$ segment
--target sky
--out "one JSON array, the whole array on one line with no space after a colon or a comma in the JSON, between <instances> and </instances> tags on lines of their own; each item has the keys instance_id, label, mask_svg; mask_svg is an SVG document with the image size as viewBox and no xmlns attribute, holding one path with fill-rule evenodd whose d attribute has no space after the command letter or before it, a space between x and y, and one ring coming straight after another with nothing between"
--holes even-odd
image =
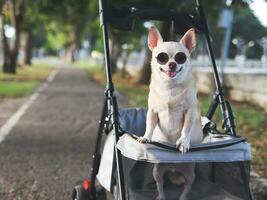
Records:
<instances>
[{"instance_id":1,"label":"sky","mask_svg":"<svg viewBox=\"0 0 267 200\"><path fill-rule=\"evenodd\" d=\"M262 24L263 25L267 27L267 2L264 0L254 0L253 3L250 4L250 8L254 11L254 13L258 18Z\"/></svg>"}]
</instances>

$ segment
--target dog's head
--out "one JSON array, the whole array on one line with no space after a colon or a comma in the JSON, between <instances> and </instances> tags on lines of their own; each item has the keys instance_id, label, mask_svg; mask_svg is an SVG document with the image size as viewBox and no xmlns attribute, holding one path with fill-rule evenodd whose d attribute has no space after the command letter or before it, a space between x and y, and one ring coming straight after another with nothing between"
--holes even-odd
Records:
<instances>
[{"instance_id":1,"label":"dog's head","mask_svg":"<svg viewBox=\"0 0 267 200\"><path fill-rule=\"evenodd\" d=\"M191 52L193 51L196 45L195 31L192 29L188 30L179 42L175 42L171 41L167 42L163 42L163 40L159 32L154 26L149 29L148 40L148 46L152 53L152 59L151 63L152 71L153 75L169 83L180 83L184 82L187 78L190 71L190 65L189 61Z\"/></svg>"}]
</instances>

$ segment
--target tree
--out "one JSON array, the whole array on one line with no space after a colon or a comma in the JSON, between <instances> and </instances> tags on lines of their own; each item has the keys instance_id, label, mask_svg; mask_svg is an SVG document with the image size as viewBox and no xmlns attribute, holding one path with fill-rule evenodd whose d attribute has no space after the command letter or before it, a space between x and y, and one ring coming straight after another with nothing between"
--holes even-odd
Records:
<instances>
[{"instance_id":1,"label":"tree","mask_svg":"<svg viewBox=\"0 0 267 200\"><path fill-rule=\"evenodd\" d=\"M247 42L251 41L255 41L255 39L259 39L262 37L267 35L267 28L263 26L262 25L258 19L254 14L252 10L249 9L249 7L240 7L235 10L235 15L233 23L233 30L232 34L233 38L238 36L242 36L243 39ZM255 58L260 58L262 49L258 46L256 45L250 49L249 48L247 53L248 57ZM230 50L230 56L233 57L236 53L236 48L232 43ZM256 30L252 34L251 30ZM245 26L243 25L246 24Z\"/></svg>"},{"instance_id":2,"label":"tree","mask_svg":"<svg viewBox=\"0 0 267 200\"><path fill-rule=\"evenodd\" d=\"M22 64L25 65L31 65L32 53L32 44L33 36L32 29L30 28L26 28L28 29L23 29L22 33L21 34L21 42L20 42L23 53Z\"/></svg>"},{"instance_id":3,"label":"tree","mask_svg":"<svg viewBox=\"0 0 267 200\"><path fill-rule=\"evenodd\" d=\"M90 4L88 0L79 0L79 3L75 0L56 1L52 0L47 0L41 1L36 2L39 8L39 12L49 16L52 23L56 23L58 26L57 32L64 32L66 35L66 43L63 45L68 48L68 56L70 61L75 61L75 53L79 50L80 46L81 38L83 35L88 20L92 14L89 9Z\"/></svg>"},{"instance_id":4,"label":"tree","mask_svg":"<svg viewBox=\"0 0 267 200\"><path fill-rule=\"evenodd\" d=\"M8 73L16 73L17 60L19 47L20 39L21 28L23 20L25 4L26 0L6 0L5 2L1 4L1 11L2 9L1 18L2 37L4 53L4 57L3 72ZM6 25L8 24L15 28L15 36L14 40L11 40L7 38L5 31L5 25Z\"/></svg>"},{"instance_id":5,"label":"tree","mask_svg":"<svg viewBox=\"0 0 267 200\"><path fill-rule=\"evenodd\" d=\"M40 35L43 30L43 26L41 25L45 24L47 18L43 14L38 12L38 8L36 6L35 0L27 0L27 6L25 6L24 17L24 18L21 30L21 40L20 45L21 45L20 49L20 53L22 53L22 63L20 64L27 65L31 65L32 53L32 51L34 43L34 37L38 35Z\"/></svg>"}]
</instances>

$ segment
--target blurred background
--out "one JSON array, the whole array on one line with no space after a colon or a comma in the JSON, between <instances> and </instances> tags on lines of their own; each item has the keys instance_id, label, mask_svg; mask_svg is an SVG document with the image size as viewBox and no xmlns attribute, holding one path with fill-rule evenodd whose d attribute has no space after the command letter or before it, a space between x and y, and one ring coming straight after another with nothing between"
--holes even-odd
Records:
<instances>
[{"instance_id":1,"label":"blurred background","mask_svg":"<svg viewBox=\"0 0 267 200\"><path fill-rule=\"evenodd\" d=\"M44 82L52 71L61 68L85 71L87 76L101 85L105 85L105 77L102 32L99 25L98 6L98 0L0 0L0 64L1 68L0 77L0 109L7 101L26 97L33 93L40 84ZM267 64L267 0L202 0L206 13L211 37L218 67L226 95L232 102L239 134L248 138L248 141L252 144L253 164L253 178L258 180L257 184L262 181L261 186L255 186L254 190L267 198L266 190L267 186L267 147ZM150 78L150 52L147 47L147 29L152 25L157 26L165 40L174 39L179 40L179 35L173 37L170 33L171 23L150 21L146 22L136 22L132 31L127 32L109 28L112 70L116 88L121 95L127 98L127 106L147 106L148 85ZM214 89L212 69L202 34L197 35L197 47L192 56L192 63L197 81L197 85L199 93L200 108L203 115L207 112ZM151 6L182 11L193 10L195 5L193 0L184 1L172 0L165 1L157 0L112 0L112 6L122 8L126 6ZM220 125L221 119L219 111L214 118ZM71 76L66 82L72 82L75 76ZM0 110L0 117L5 112ZM1 123L4 124L4 116ZM88 115L93 115L89 111Z\"/></svg>"}]
</instances>

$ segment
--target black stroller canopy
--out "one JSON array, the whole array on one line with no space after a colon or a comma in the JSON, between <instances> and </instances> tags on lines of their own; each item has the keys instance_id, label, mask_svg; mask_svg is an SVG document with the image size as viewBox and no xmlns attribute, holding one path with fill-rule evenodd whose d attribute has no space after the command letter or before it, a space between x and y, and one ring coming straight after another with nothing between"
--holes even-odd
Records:
<instances>
[{"instance_id":1,"label":"black stroller canopy","mask_svg":"<svg viewBox=\"0 0 267 200\"><path fill-rule=\"evenodd\" d=\"M191 12L184 9L179 9L178 11L174 9L168 9L156 7L133 6L129 7L121 7L119 8L112 5L108 5L107 13L105 17L108 22L112 27L120 30L129 31L133 29L135 20L149 21L149 20L174 22L174 33L180 34L184 34L187 30L191 28L195 28L199 32L204 32L203 25L201 19L195 9Z\"/></svg>"}]
</instances>

